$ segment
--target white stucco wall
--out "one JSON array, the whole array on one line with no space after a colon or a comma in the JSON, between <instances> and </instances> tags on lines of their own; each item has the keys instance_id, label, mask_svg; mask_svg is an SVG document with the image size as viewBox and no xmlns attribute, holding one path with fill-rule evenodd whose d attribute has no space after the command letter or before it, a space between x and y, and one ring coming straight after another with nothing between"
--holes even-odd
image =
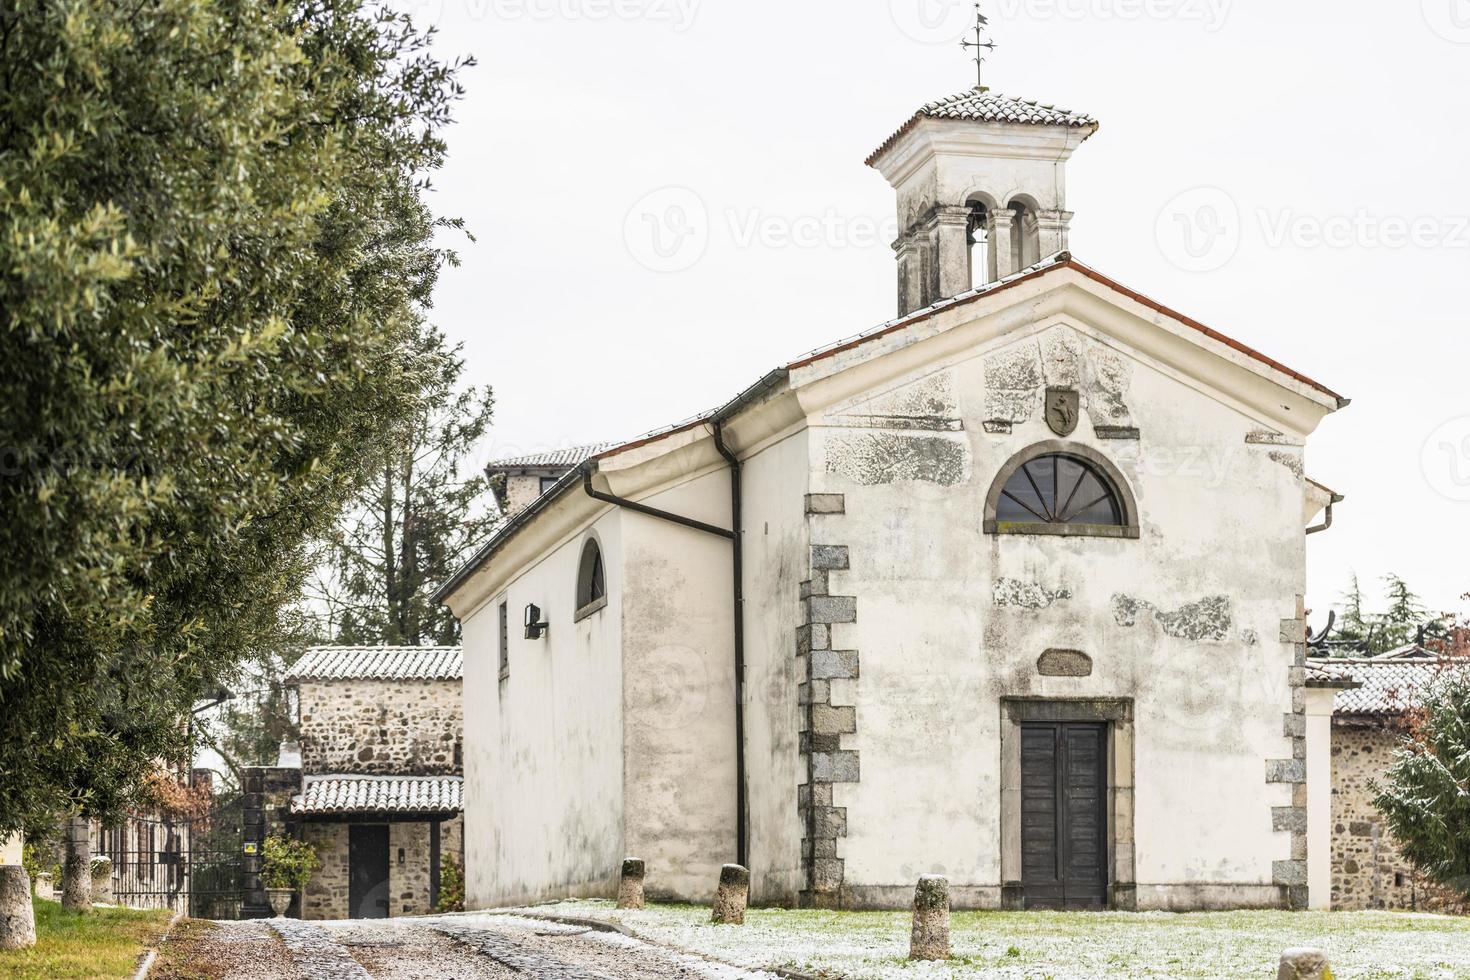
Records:
<instances>
[{"instance_id":1,"label":"white stucco wall","mask_svg":"<svg viewBox=\"0 0 1470 980\"><path fill-rule=\"evenodd\" d=\"M999 729L1002 697L1132 699L1135 712L1136 875L1139 906L1272 903L1272 861L1291 858L1290 835L1272 830L1272 807L1291 805L1291 786L1265 781L1265 760L1292 757L1282 718L1291 708L1292 646L1279 641L1281 621L1295 617L1304 579L1300 448L1246 444L1258 423L1213 396L1123 352L1119 345L1089 346L1081 421L1070 441L1097 449L1123 472L1141 509L1141 540L986 535L981 530L983 500L1000 466L1024 448L1055 437L1042 418L1040 370L1026 392L997 389L1020 384L997 352L1039 352L1054 335L1021 331L999 344L926 366L911 377L921 385L935 383L962 431L878 431L826 425L811 430L813 492L845 493L847 514L835 543L850 547L851 571L831 573L830 593L857 597L857 623L834 625L832 648L861 652L861 678L832 683L832 703L857 705L858 734L843 736L843 748L860 752L861 781L834 785L834 806L847 808L847 837L838 842L848 888L909 888L920 873L941 872L984 905L1000 888ZM1112 411L1090 378L1121 366L1131 377L1122 397L1140 440L1098 439L1093 424ZM1223 634L1195 640L1168 635L1159 618L1218 595L1226 598L1227 623L1205 624ZM1035 661L1048 647L1081 650L1093 657L1094 673L1088 678L1040 678ZM1031 405L1009 432L986 432L999 404L1018 399ZM1121 625L1119 602L1136 604L1135 626ZM923 478L927 455L942 461ZM1075 321L1077 339L1091 331Z\"/></svg>"},{"instance_id":2,"label":"white stucco wall","mask_svg":"<svg viewBox=\"0 0 1470 980\"><path fill-rule=\"evenodd\" d=\"M808 576L807 556L810 539L804 503L809 483L807 430L802 430L765 449L745 462L745 557L747 700L748 820L753 902L794 906L802 889L801 842L803 831L798 815L797 785L805 781L805 767L798 752L799 712L795 646L800 584Z\"/></svg>"},{"instance_id":3,"label":"white stucco wall","mask_svg":"<svg viewBox=\"0 0 1470 980\"><path fill-rule=\"evenodd\" d=\"M627 510L623 515L622 645L625 665L623 688L625 730L624 789L627 854L645 860L647 893L652 898L707 902L712 897L721 865L736 860L734 679L731 542L725 538ZM729 475L721 468L640 500L643 504L720 527L729 527Z\"/></svg>"},{"instance_id":4,"label":"white stucco wall","mask_svg":"<svg viewBox=\"0 0 1470 980\"><path fill-rule=\"evenodd\" d=\"M467 905L480 908L558 897L614 894L618 864L623 856L623 712L621 515L608 510L588 529L573 534L463 620L465 715L465 844ZM604 552L608 604L581 622L573 622L578 563L585 539L595 532ZM498 678L499 605L503 598L509 604L510 672L506 681ZM537 603L552 628L540 641L523 638L523 610L527 603Z\"/></svg>"}]
</instances>

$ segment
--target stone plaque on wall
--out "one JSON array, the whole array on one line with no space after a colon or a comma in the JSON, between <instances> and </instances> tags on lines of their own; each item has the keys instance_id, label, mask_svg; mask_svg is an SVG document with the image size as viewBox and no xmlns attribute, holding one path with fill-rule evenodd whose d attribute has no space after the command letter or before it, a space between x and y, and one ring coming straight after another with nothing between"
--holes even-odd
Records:
<instances>
[{"instance_id":1,"label":"stone plaque on wall","mask_svg":"<svg viewBox=\"0 0 1470 980\"><path fill-rule=\"evenodd\" d=\"M1038 660L1037 665L1038 672L1043 676L1072 677L1086 677L1092 675L1092 662L1089 656L1079 651L1052 649L1044 652Z\"/></svg>"}]
</instances>

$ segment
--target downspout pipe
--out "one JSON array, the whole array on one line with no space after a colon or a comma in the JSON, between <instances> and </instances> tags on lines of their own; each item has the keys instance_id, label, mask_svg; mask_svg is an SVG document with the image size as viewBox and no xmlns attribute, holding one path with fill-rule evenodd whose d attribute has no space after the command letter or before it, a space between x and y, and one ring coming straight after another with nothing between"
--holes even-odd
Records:
<instances>
[{"instance_id":1,"label":"downspout pipe","mask_svg":"<svg viewBox=\"0 0 1470 980\"><path fill-rule=\"evenodd\" d=\"M736 827L737 863L748 868L748 850L746 820L746 792L747 774L745 756L744 713L744 649L742 569L743 559L740 533L740 463L723 443L720 422L714 424L715 444L730 466L732 493L732 523L735 530L722 528L595 489L592 482L594 468L591 464L583 468L583 487L588 496L597 500L665 521L730 540L732 544L734 577L733 632L735 668L736 807Z\"/></svg>"},{"instance_id":2,"label":"downspout pipe","mask_svg":"<svg viewBox=\"0 0 1470 980\"><path fill-rule=\"evenodd\" d=\"M1346 496L1339 494L1333 494L1328 503L1325 510L1324 520L1321 524L1309 527L1305 531L1306 535L1311 535L1323 532L1331 528L1333 524L1333 511L1334 505L1343 502Z\"/></svg>"},{"instance_id":3,"label":"downspout pipe","mask_svg":"<svg viewBox=\"0 0 1470 980\"><path fill-rule=\"evenodd\" d=\"M712 426L714 445L728 464L731 500L732 550L733 610L734 614L733 633L735 684L735 722L737 781L736 794L737 863L748 869L747 812L747 768L745 756L745 660L744 637L743 554L742 466L738 456L729 449L724 440L724 419L717 417Z\"/></svg>"},{"instance_id":4,"label":"downspout pipe","mask_svg":"<svg viewBox=\"0 0 1470 980\"><path fill-rule=\"evenodd\" d=\"M593 487L592 478L597 466L595 458L582 465L582 486L590 498L732 541L733 605L733 639L735 679L736 815L737 864L750 868L747 820L748 802L744 691L745 677L745 655L743 573L743 522L742 463L724 440L724 425L732 417L789 378L788 369L780 368L766 375L708 417L715 447L729 468L731 492L731 529L726 529L601 491Z\"/></svg>"}]
</instances>

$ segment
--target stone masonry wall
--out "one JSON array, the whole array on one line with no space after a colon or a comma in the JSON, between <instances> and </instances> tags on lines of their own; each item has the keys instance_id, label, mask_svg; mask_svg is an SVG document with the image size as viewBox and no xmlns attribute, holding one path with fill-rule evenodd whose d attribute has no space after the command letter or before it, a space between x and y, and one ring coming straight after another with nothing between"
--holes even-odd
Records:
<instances>
[{"instance_id":1,"label":"stone masonry wall","mask_svg":"<svg viewBox=\"0 0 1470 980\"><path fill-rule=\"evenodd\" d=\"M349 831L346 823L305 823L302 827L302 839L315 850L322 865L303 891L301 906L302 918L310 920L349 918Z\"/></svg>"},{"instance_id":2,"label":"stone masonry wall","mask_svg":"<svg viewBox=\"0 0 1470 980\"><path fill-rule=\"evenodd\" d=\"M350 825L346 823L308 823L303 826L303 839L316 849L323 866L307 886L303 898L303 919L342 919L350 917ZM389 917L432 913L430 879L430 824L426 822L391 823L389 830ZM456 817L441 824L440 860L442 866L447 857L463 868L463 840L462 817Z\"/></svg>"},{"instance_id":3,"label":"stone masonry wall","mask_svg":"<svg viewBox=\"0 0 1470 980\"><path fill-rule=\"evenodd\" d=\"M462 769L463 708L460 681L355 681L301 682L300 687L300 735L303 769L308 774L350 773L372 775L461 775Z\"/></svg>"},{"instance_id":4,"label":"stone masonry wall","mask_svg":"<svg viewBox=\"0 0 1470 980\"><path fill-rule=\"evenodd\" d=\"M1435 886L1419 876L1399 852L1398 844L1388 832L1382 814L1371 804L1375 794L1369 785L1371 780L1381 779L1391 762L1401 734L1393 728L1352 726L1334 723L1332 737L1333 832L1332 841L1332 908L1344 910L1376 909L1434 911L1454 911L1454 904Z\"/></svg>"}]
</instances>

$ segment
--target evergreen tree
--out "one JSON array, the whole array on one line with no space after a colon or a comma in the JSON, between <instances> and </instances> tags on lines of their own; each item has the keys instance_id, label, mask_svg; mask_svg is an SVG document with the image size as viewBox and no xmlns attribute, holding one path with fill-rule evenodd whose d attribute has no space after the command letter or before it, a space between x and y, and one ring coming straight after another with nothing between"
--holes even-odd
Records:
<instances>
[{"instance_id":1,"label":"evergreen tree","mask_svg":"<svg viewBox=\"0 0 1470 980\"><path fill-rule=\"evenodd\" d=\"M1388 603L1388 610L1379 620L1379 638L1376 652L1385 652L1416 642L1420 629L1438 621L1439 617L1431 617L1419 598L1402 578L1396 574L1391 573L1385 577L1385 597Z\"/></svg>"},{"instance_id":2,"label":"evergreen tree","mask_svg":"<svg viewBox=\"0 0 1470 980\"><path fill-rule=\"evenodd\" d=\"M428 38L402 17L365 0L56 0L16 0L0 9L0 406L0 545L8 559L0 569L0 833L58 812L117 813L160 757L187 762L186 717L248 657L283 645L280 612L298 600L314 541L361 484L372 452L419 412L441 369L419 350L422 317L444 255L431 241L441 222L423 202L424 178L444 159L441 131L458 91L454 68L428 55Z\"/></svg>"},{"instance_id":3,"label":"evergreen tree","mask_svg":"<svg viewBox=\"0 0 1470 980\"><path fill-rule=\"evenodd\" d=\"M493 403L489 389L459 388L463 365L459 348L447 348L440 333L429 333L421 347L434 355L436 370L429 396L420 410L393 431L383 447L371 456L370 479L337 523L323 551L323 559L310 594L325 619L319 632L331 642L347 644L457 644L459 623L446 608L432 601L432 594L481 542L499 516L490 504L489 479L473 462L472 453L490 425Z\"/></svg>"},{"instance_id":4,"label":"evergreen tree","mask_svg":"<svg viewBox=\"0 0 1470 980\"><path fill-rule=\"evenodd\" d=\"M1445 671L1428 687L1401 750L1397 752L1373 803L1382 813L1404 856L1427 876L1470 897L1470 792L1465 788L1470 787L1470 673L1459 669Z\"/></svg>"}]
</instances>

